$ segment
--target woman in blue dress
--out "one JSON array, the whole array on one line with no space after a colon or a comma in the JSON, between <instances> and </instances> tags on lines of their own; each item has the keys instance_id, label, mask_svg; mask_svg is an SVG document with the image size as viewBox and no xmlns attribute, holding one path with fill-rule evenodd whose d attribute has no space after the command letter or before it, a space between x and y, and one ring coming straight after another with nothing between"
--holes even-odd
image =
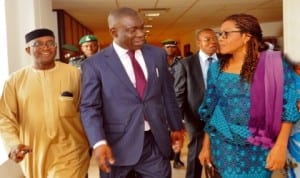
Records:
<instances>
[{"instance_id":1,"label":"woman in blue dress","mask_svg":"<svg viewBox=\"0 0 300 178\"><path fill-rule=\"evenodd\" d=\"M300 178L300 121L298 121L294 126L291 133L288 144L288 170L288 177L291 178ZM299 112L300 110L300 63L293 65L294 71L294 76L296 84L297 98L297 108Z\"/></svg>"},{"instance_id":2,"label":"woman in blue dress","mask_svg":"<svg viewBox=\"0 0 300 178\"><path fill-rule=\"evenodd\" d=\"M286 161L286 156L288 139L293 123L298 120L297 109L295 105L296 97L294 78L292 76L292 70L282 60L280 52L270 51L266 51L267 47L262 40L262 32L259 24L256 18L250 15L244 14L236 14L228 17L224 20L221 26L219 35L220 53L223 55L218 62L212 64L208 72L208 87L204 101L199 109L199 113L202 120L206 121L205 132L206 132L199 158L202 165L206 164L210 165L214 164L223 178L270 178L272 171L282 169Z\"/></svg>"}]
</instances>

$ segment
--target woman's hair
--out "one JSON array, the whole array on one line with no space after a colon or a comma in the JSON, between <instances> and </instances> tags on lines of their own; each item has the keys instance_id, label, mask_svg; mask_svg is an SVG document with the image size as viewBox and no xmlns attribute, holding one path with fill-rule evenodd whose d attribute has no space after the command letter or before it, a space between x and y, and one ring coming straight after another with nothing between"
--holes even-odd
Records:
<instances>
[{"instance_id":1,"label":"woman's hair","mask_svg":"<svg viewBox=\"0 0 300 178\"><path fill-rule=\"evenodd\" d=\"M235 14L229 16L225 18L223 22L228 21L233 21L236 25L237 28L240 29L241 33L247 33L251 35L250 39L247 43L247 49L243 66L242 67L240 75L241 75L241 80L245 81L250 82L252 81L255 70L258 63L258 52L264 51L264 50L268 49L268 47L262 40L262 31L258 22L257 18L251 15L245 14ZM229 59L231 58L231 54L226 54L221 56L220 64L221 66L221 70L225 68L229 63Z\"/></svg>"}]
</instances>

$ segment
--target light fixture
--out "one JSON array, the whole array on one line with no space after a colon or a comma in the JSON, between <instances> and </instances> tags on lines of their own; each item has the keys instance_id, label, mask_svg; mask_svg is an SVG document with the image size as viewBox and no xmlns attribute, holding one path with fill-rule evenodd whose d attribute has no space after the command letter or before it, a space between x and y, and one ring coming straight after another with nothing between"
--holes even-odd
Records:
<instances>
[{"instance_id":1,"label":"light fixture","mask_svg":"<svg viewBox=\"0 0 300 178\"><path fill-rule=\"evenodd\" d=\"M161 14L166 12L171 8L142 8L137 10L139 11L137 12L144 14L144 16L149 17L157 17L161 15Z\"/></svg>"},{"instance_id":2,"label":"light fixture","mask_svg":"<svg viewBox=\"0 0 300 178\"><path fill-rule=\"evenodd\" d=\"M150 24L146 24L145 23L144 28L151 28L154 27Z\"/></svg>"},{"instance_id":3,"label":"light fixture","mask_svg":"<svg viewBox=\"0 0 300 178\"><path fill-rule=\"evenodd\" d=\"M145 16L148 17L156 17L160 16L160 13L158 12L145 12Z\"/></svg>"}]
</instances>

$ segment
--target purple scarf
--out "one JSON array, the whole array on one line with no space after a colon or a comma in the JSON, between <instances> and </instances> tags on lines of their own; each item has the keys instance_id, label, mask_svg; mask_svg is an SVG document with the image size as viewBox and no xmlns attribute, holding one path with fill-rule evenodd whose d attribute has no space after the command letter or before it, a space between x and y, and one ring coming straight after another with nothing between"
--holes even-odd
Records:
<instances>
[{"instance_id":1,"label":"purple scarf","mask_svg":"<svg viewBox=\"0 0 300 178\"><path fill-rule=\"evenodd\" d=\"M249 128L252 134L248 139L249 142L255 145L261 145L266 148L271 148L274 144L279 133L281 126L281 122L283 106L283 67L281 57L281 53L273 51L265 51L260 54L259 62L256 69L251 87L251 98Z\"/></svg>"}]
</instances>

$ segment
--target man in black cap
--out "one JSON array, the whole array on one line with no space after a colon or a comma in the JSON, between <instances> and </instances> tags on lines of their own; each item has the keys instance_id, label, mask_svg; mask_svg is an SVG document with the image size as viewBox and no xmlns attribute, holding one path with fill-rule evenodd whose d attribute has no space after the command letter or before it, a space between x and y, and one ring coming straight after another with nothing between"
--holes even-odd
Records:
<instances>
[{"instance_id":1,"label":"man in black cap","mask_svg":"<svg viewBox=\"0 0 300 178\"><path fill-rule=\"evenodd\" d=\"M180 52L177 46L177 42L173 39L165 39L167 40L163 40L161 43L167 54L167 60L169 68L170 73L173 75L174 73L174 65L176 65L178 61L182 59L181 55L180 57Z\"/></svg>"},{"instance_id":2,"label":"man in black cap","mask_svg":"<svg viewBox=\"0 0 300 178\"><path fill-rule=\"evenodd\" d=\"M51 178L74 177L85 177L88 169L90 157L88 152L89 146L81 124L79 111L80 87L80 71L69 65L59 62L55 62L55 58L57 50L54 34L51 30L42 28L34 30L26 34L25 39L27 44L26 51L33 59L33 64L22 69L12 74L6 82L3 91L0 101L0 134L5 143L6 149L10 159L16 162L20 162L25 176L29 178L45 178L50 176Z\"/></svg>"}]
</instances>

